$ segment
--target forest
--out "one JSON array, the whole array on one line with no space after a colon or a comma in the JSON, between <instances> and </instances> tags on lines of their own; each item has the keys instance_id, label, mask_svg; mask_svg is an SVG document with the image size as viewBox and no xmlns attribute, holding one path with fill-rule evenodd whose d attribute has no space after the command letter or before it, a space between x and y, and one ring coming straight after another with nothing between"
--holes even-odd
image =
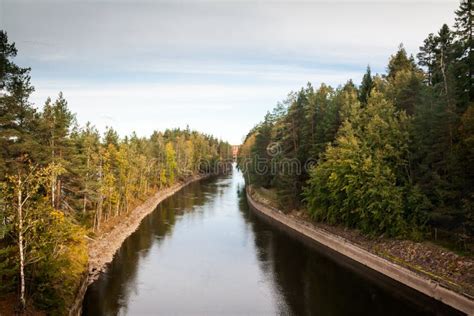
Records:
<instances>
[{"instance_id":1,"label":"forest","mask_svg":"<svg viewBox=\"0 0 474 316\"><path fill-rule=\"evenodd\" d=\"M415 57L408 54L402 44L389 59L385 74L372 74L369 65L359 86L350 80L336 88L323 84L314 88L310 83L299 91L293 92L248 133L239 155L239 168L243 170L247 183L274 191L282 210L306 209L314 220L358 229L369 236L388 236L418 240L444 234L449 243L465 251L472 247L474 224L474 75L473 9L471 1L462 1L455 13L455 23L453 27L444 24L437 33L428 34Z\"/></svg>"},{"instance_id":2,"label":"forest","mask_svg":"<svg viewBox=\"0 0 474 316\"><path fill-rule=\"evenodd\" d=\"M61 92L55 100L48 98L41 109L36 108L28 99L34 90L31 81L29 68L23 68L13 63L17 50L14 43L9 42L6 32L0 30L0 296L18 297L20 309L31 303L40 310L47 310L51 314L64 314L74 298L80 280L87 271L88 258L86 238L92 238L101 232L102 226L112 219L125 218L130 211L158 190L195 175L219 172L225 162L232 158L231 148L228 143L190 129L175 129L155 132L149 137L139 137L135 134L121 138L111 126L102 136L90 122L80 127Z\"/></svg>"}]
</instances>

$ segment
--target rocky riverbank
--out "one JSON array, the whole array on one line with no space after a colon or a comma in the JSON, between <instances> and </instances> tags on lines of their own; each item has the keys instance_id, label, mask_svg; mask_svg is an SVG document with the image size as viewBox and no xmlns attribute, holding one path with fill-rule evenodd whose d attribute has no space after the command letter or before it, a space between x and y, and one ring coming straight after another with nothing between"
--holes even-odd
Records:
<instances>
[{"instance_id":1,"label":"rocky riverbank","mask_svg":"<svg viewBox=\"0 0 474 316\"><path fill-rule=\"evenodd\" d=\"M189 178L185 181L179 182L170 187L157 192L143 203L131 211L126 218L115 221L110 221L102 230L96 238L89 238L89 259L88 272L86 278L82 281L74 304L71 308L69 314L72 315L80 315L82 301L88 285L95 281L99 276L103 272L107 270L107 264L113 260L115 254L127 237L131 235L139 226L144 217L154 211L158 204L192 182L198 181L211 176L209 173L205 175L196 175Z\"/></svg>"},{"instance_id":2,"label":"rocky riverbank","mask_svg":"<svg viewBox=\"0 0 474 316\"><path fill-rule=\"evenodd\" d=\"M125 220L121 220L108 226L112 228L105 232L95 239L89 240L89 284L98 278L101 272L105 271L107 264L113 260L114 255L128 236L130 236L139 226L143 218L152 212L160 202L172 195L190 183L209 177L209 175L198 175L190 178L183 182L180 182L168 188L159 191L141 205L137 207L129 214Z\"/></svg>"}]
</instances>

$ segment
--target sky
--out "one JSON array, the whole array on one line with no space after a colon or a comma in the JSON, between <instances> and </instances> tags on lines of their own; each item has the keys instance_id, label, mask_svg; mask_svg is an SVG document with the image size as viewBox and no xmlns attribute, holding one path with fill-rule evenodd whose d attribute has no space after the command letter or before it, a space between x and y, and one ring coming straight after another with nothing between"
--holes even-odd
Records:
<instances>
[{"instance_id":1,"label":"sky","mask_svg":"<svg viewBox=\"0 0 474 316\"><path fill-rule=\"evenodd\" d=\"M62 91L72 112L76 113L78 122L82 125L89 121L102 132L110 125L124 136L134 131L140 136L148 136L155 130L187 126L209 134L238 145L248 131L292 91L297 91L309 81L316 87L323 82L336 87L351 78L359 84L368 64L374 73L384 73L390 55L394 53L401 42L414 55L429 33L438 31L443 23L452 26L459 0L385 1L328 1L172 0L141 1L121 0L84 1L70 0L0 0L0 29L7 31L10 41L14 41L19 52L15 62L24 67L31 67L32 84L36 87L31 101L40 109L48 96L54 98Z\"/></svg>"}]
</instances>

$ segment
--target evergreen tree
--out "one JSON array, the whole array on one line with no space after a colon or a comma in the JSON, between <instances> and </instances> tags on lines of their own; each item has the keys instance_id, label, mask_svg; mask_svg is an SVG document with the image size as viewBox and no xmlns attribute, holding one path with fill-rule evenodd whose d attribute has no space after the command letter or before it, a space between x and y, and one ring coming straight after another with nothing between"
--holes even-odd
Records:
<instances>
[{"instance_id":1,"label":"evergreen tree","mask_svg":"<svg viewBox=\"0 0 474 316\"><path fill-rule=\"evenodd\" d=\"M6 33L0 30L0 136L0 181L10 170L22 168L22 163L20 158L27 154L31 160L38 160L37 156L40 151L38 141L35 135L35 130L38 123L37 115L28 100L29 96L34 90L30 83L29 68L22 68L16 65L12 59L18 54L14 43L8 43L8 38Z\"/></svg>"},{"instance_id":2,"label":"evergreen tree","mask_svg":"<svg viewBox=\"0 0 474 316\"><path fill-rule=\"evenodd\" d=\"M68 172L71 167L70 163L71 157L70 131L75 118L69 110L67 106L67 102L64 98L62 93L60 93L57 100L52 105L51 99L47 98L41 117L40 125L41 125L43 134L42 141L47 142L42 145L46 148L46 156L43 163L51 164L57 166L57 170L63 174L52 174L53 180L51 186L51 203L54 208L62 208L62 196L64 183L70 181L71 172Z\"/></svg>"},{"instance_id":3,"label":"evergreen tree","mask_svg":"<svg viewBox=\"0 0 474 316\"><path fill-rule=\"evenodd\" d=\"M320 88L315 92L311 91L308 95L308 100L310 105L314 104L314 114L312 117L308 117L308 121L307 125L311 125L311 140L308 151L304 159L303 163L310 159L317 160L319 156L324 150L327 144L333 140L335 132L336 132L339 124L338 119L339 110L337 102L335 102L335 92L331 87L324 84L321 84ZM307 131L304 135L308 135Z\"/></svg>"},{"instance_id":4,"label":"evergreen tree","mask_svg":"<svg viewBox=\"0 0 474 316\"><path fill-rule=\"evenodd\" d=\"M420 65L426 68L427 76L426 80L429 85L433 85L433 75L435 71L436 65L436 57L435 52L437 43L434 34L430 33L428 37L424 41L424 45L419 47L420 51L417 55L418 60Z\"/></svg>"},{"instance_id":5,"label":"evergreen tree","mask_svg":"<svg viewBox=\"0 0 474 316\"><path fill-rule=\"evenodd\" d=\"M372 90L374 86L373 80L372 78L370 66L367 66L367 70L363 77L362 82L359 89L359 101L363 104L367 104L367 101L370 96Z\"/></svg>"},{"instance_id":6,"label":"evergreen tree","mask_svg":"<svg viewBox=\"0 0 474 316\"><path fill-rule=\"evenodd\" d=\"M279 133L280 138L275 139L279 149L280 154L275 157L277 164L275 181L280 199L285 203L286 208L294 208L300 206L300 195L302 188L307 176L303 171L302 166L309 157L309 153L311 146L311 129L307 127L311 126L307 119L308 99L307 92L311 93L312 87L308 86L306 90L302 89L295 95L290 95L287 102L289 105L287 112L283 119Z\"/></svg>"},{"instance_id":7,"label":"evergreen tree","mask_svg":"<svg viewBox=\"0 0 474 316\"><path fill-rule=\"evenodd\" d=\"M454 13L456 14L455 21L455 33L458 46L457 55L459 61L457 68L459 87L457 92L461 94L462 102L474 102L474 41L473 37L474 31L474 7L471 0L462 0L459 9Z\"/></svg>"},{"instance_id":8,"label":"evergreen tree","mask_svg":"<svg viewBox=\"0 0 474 316\"><path fill-rule=\"evenodd\" d=\"M61 92L55 102L48 98L41 112L37 113L29 102L29 95L33 90L30 84L29 69L16 66L12 61L17 52L13 44L8 43L6 33L0 31L0 246L0 291L9 293L18 292L22 307L29 296L37 306L55 314L63 314L75 298L77 288L87 266L87 246L84 236L92 231L97 234L102 234L106 222L124 216L159 188L172 185L178 180L184 180L200 171L213 172L223 170L229 166L214 168L216 164L229 157L230 145L211 136L194 131L176 129L153 133L150 138L138 137L135 133L122 139L114 129L108 127L102 139L94 127L88 124L83 128L79 128ZM203 161L210 163L201 170L199 164Z\"/></svg>"},{"instance_id":9,"label":"evergreen tree","mask_svg":"<svg viewBox=\"0 0 474 316\"><path fill-rule=\"evenodd\" d=\"M373 92L365 109L359 103L351 104L350 115L339 131L334 145L329 146L322 160L312 172L305 195L309 210L315 218L333 223L340 223L359 228L368 233L386 233L390 235L406 234L418 230L420 222L416 211L408 212L408 204L415 196L416 189L410 186L406 172L408 148L408 117L403 113L398 113L393 105L386 101L380 93Z\"/></svg>"},{"instance_id":10,"label":"evergreen tree","mask_svg":"<svg viewBox=\"0 0 474 316\"><path fill-rule=\"evenodd\" d=\"M100 136L98 132L94 127L87 123L85 127L79 130L75 130L71 136L72 152L70 166L70 171L73 176L69 188L69 193L66 197L69 203L74 209L78 211L78 216L83 222L88 223L91 217L90 211L95 209L95 206L98 200L98 189L97 177L99 169L99 165L100 159L99 155L100 151Z\"/></svg>"},{"instance_id":11,"label":"evergreen tree","mask_svg":"<svg viewBox=\"0 0 474 316\"><path fill-rule=\"evenodd\" d=\"M257 186L268 187L270 186L272 179L272 170L271 161L276 153L278 155L279 145L276 143L272 143L272 124L270 116L270 113L267 113L264 120L258 128L255 137L255 142L252 151L252 180Z\"/></svg>"},{"instance_id":12,"label":"evergreen tree","mask_svg":"<svg viewBox=\"0 0 474 316\"><path fill-rule=\"evenodd\" d=\"M451 106L455 104L453 104L454 93L452 85L453 85L452 69L451 67L454 56L453 45L453 35L451 31L448 26L444 24L438 33L436 40L437 45L435 51L436 55L437 71L437 81L442 86L442 90L447 103Z\"/></svg>"},{"instance_id":13,"label":"evergreen tree","mask_svg":"<svg viewBox=\"0 0 474 316\"><path fill-rule=\"evenodd\" d=\"M396 76L399 72L406 71L416 71L417 67L415 62L413 56L408 57L407 53L403 45L404 44L400 44L398 50L396 54L391 56L389 62L387 69L387 77L389 81L394 80Z\"/></svg>"},{"instance_id":14,"label":"evergreen tree","mask_svg":"<svg viewBox=\"0 0 474 316\"><path fill-rule=\"evenodd\" d=\"M387 80L388 82L385 93L394 104L397 108L405 111L412 116L415 106L420 102L422 86L424 75L414 62L413 57L408 57L406 51L401 44L398 51L389 61Z\"/></svg>"},{"instance_id":15,"label":"evergreen tree","mask_svg":"<svg viewBox=\"0 0 474 316\"><path fill-rule=\"evenodd\" d=\"M468 236L474 235L474 104L471 104L461 118L460 133L461 142L460 143L460 159L459 159L463 173L462 183L460 187L462 191L462 205L463 217L460 221L465 234Z\"/></svg>"},{"instance_id":16,"label":"evergreen tree","mask_svg":"<svg viewBox=\"0 0 474 316\"><path fill-rule=\"evenodd\" d=\"M296 93L292 93L275 116L270 141L279 144L281 152L276 158L276 173L270 185L277 189L281 204L288 208L299 207L301 188L309 177L305 169L294 174L288 174L287 169L292 162L302 163L308 159L317 164L312 172L304 195L311 212L317 218L361 228L369 233L386 233L394 235L406 235L417 231L426 219L431 227L448 229L462 241L472 234L472 216L474 207L471 142L472 86L472 2L462 1L453 31L445 24L436 34L430 34L420 48L418 56L420 69L401 44L396 53L390 57L386 76L372 76L368 67L358 92L351 80L335 92L323 85L316 92L310 84ZM254 149L258 128L250 132L242 148L242 155L249 155ZM252 178L246 178L247 182L254 183ZM384 210L391 210L385 215Z\"/></svg>"}]
</instances>

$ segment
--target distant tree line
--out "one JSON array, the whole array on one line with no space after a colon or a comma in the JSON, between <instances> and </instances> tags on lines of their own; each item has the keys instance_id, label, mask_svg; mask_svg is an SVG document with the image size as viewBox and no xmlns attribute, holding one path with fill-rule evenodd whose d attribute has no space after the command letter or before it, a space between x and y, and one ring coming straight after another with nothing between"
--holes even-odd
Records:
<instances>
[{"instance_id":1,"label":"distant tree line","mask_svg":"<svg viewBox=\"0 0 474 316\"><path fill-rule=\"evenodd\" d=\"M239 164L248 183L276 190L283 208L292 209L304 206L316 220L347 225L370 234L421 238L425 227L431 227L456 232L460 238L472 238L474 225L474 56L472 1L462 1L458 10L453 29L444 24L437 33L428 35L416 57L409 56L402 45L395 54L390 57L386 74L373 76L369 66L358 88L351 80L336 89L323 84L317 89L311 85L291 94L248 133L240 152Z\"/></svg>"},{"instance_id":2,"label":"distant tree line","mask_svg":"<svg viewBox=\"0 0 474 316\"><path fill-rule=\"evenodd\" d=\"M47 99L41 111L37 110L28 99L34 90L30 82L29 68L21 68L12 61L18 52L14 44L8 42L6 31L0 31L0 294L18 293L21 309L25 306L28 293L38 307L61 314L72 299L79 280L87 264L87 246L84 239L87 234L92 235L111 219L124 217L137 205L159 189L167 187L198 173L209 173L225 166L217 162L232 160L231 148L228 143L189 129L177 129L155 132L149 137L139 137L134 134L121 139L111 127L102 135L89 123L82 127L77 124L74 114L69 110L64 96L60 93L56 100Z\"/></svg>"}]
</instances>

